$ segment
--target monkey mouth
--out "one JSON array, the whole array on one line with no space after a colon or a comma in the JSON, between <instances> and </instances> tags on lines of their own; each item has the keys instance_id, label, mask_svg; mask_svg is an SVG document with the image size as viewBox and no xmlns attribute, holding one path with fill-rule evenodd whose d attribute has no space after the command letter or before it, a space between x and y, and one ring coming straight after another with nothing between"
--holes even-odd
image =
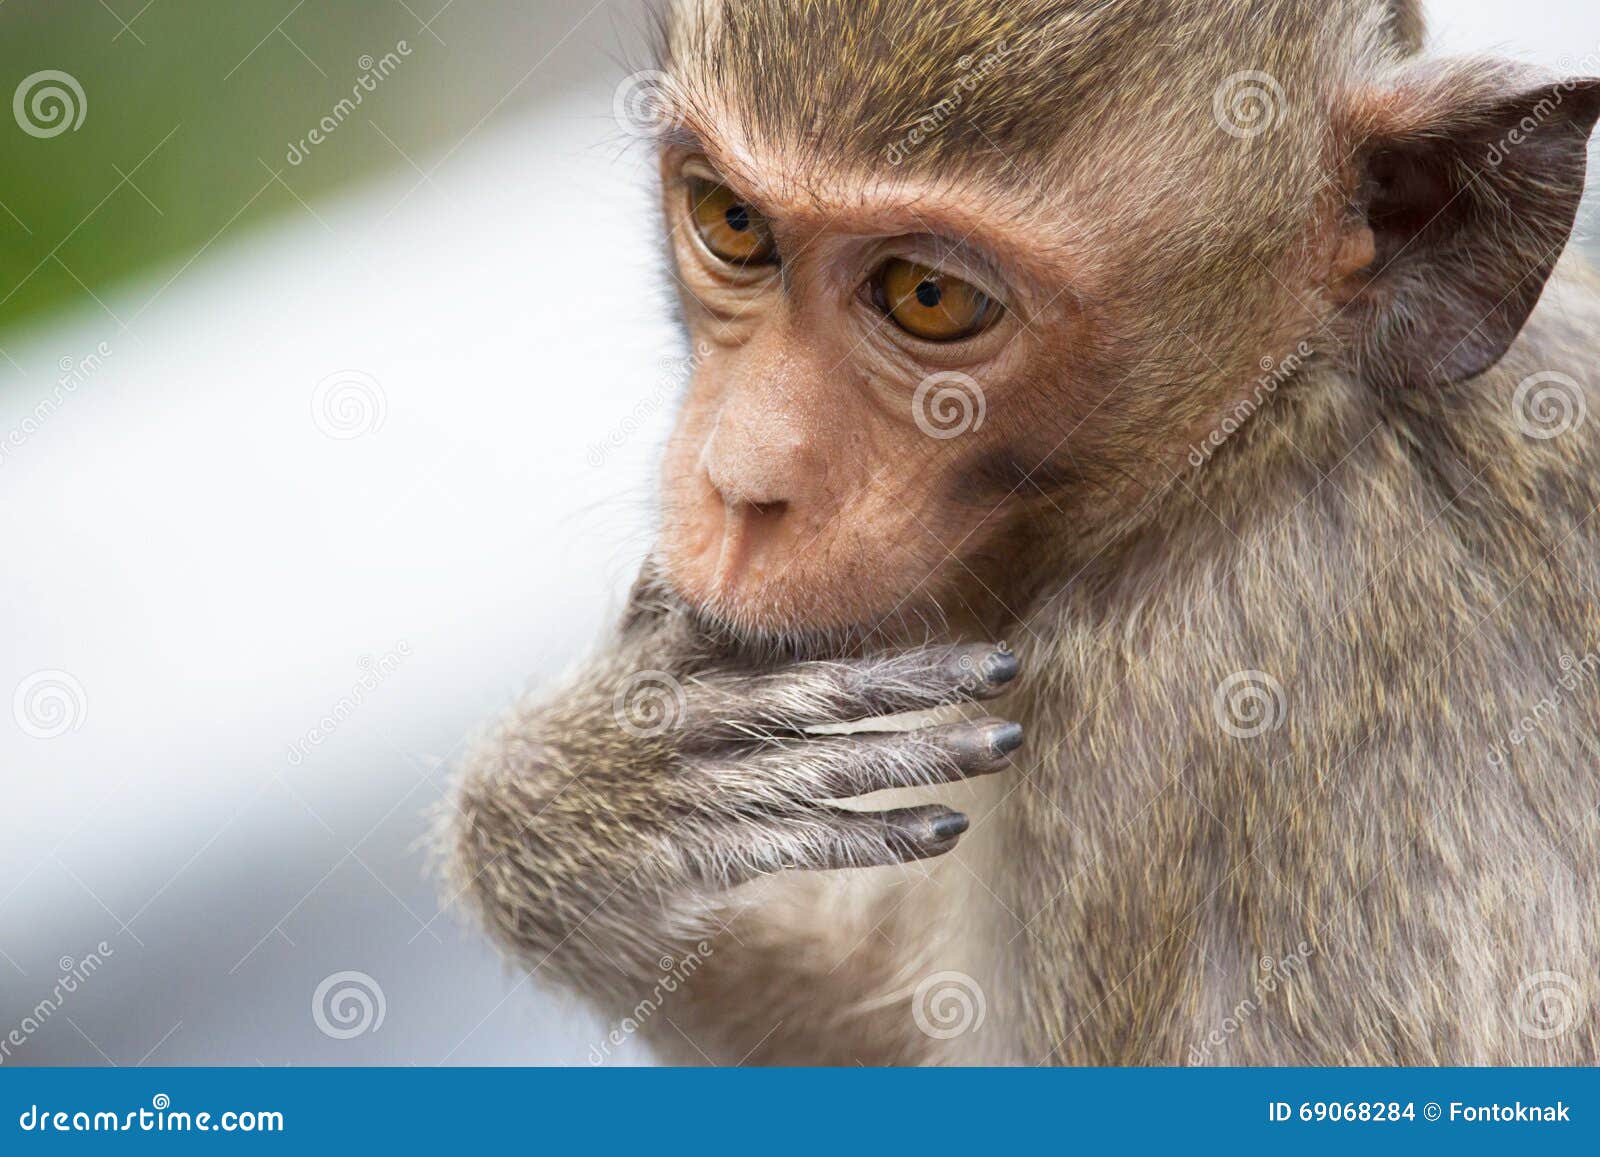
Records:
<instances>
[{"instance_id":1,"label":"monkey mouth","mask_svg":"<svg viewBox=\"0 0 1600 1157\"><path fill-rule=\"evenodd\" d=\"M698 598L684 591L657 561L651 562L644 581L652 599L684 619L707 648L727 660L763 665L785 662L858 658L887 651L957 641L942 607L933 599L915 603L905 598L885 616L865 616L826 625L789 616L759 622L744 608L719 598Z\"/></svg>"}]
</instances>

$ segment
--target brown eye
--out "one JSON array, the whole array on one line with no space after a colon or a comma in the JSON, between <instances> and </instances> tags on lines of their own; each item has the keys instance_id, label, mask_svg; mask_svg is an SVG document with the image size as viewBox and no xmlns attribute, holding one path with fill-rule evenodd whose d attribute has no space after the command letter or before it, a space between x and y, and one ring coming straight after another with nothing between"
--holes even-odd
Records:
<instances>
[{"instance_id":1,"label":"brown eye","mask_svg":"<svg viewBox=\"0 0 1600 1157\"><path fill-rule=\"evenodd\" d=\"M973 285L929 267L901 259L892 259L883 266L874 285L874 296L879 306L901 329L915 337L932 342L950 342L972 337L992 324L1004 310L1000 305Z\"/></svg>"},{"instance_id":2,"label":"brown eye","mask_svg":"<svg viewBox=\"0 0 1600 1157\"><path fill-rule=\"evenodd\" d=\"M701 241L713 255L726 262L741 265L772 264L776 259L776 245L767 222L756 210L725 186L710 180L691 178L689 182L689 200L690 214Z\"/></svg>"}]
</instances>

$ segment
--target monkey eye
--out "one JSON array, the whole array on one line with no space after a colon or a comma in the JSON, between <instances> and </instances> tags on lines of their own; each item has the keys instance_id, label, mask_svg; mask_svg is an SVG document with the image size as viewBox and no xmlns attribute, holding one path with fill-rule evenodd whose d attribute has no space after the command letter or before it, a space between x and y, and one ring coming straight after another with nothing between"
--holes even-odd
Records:
<instances>
[{"instance_id":1,"label":"monkey eye","mask_svg":"<svg viewBox=\"0 0 1600 1157\"><path fill-rule=\"evenodd\" d=\"M776 242L766 219L725 185L704 178L692 177L688 180L689 213L702 244L716 257L728 263L746 266L774 264L777 258Z\"/></svg>"},{"instance_id":2,"label":"monkey eye","mask_svg":"<svg viewBox=\"0 0 1600 1157\"><path fill-rule=\"evenodd\" d=\"M902 259L891 259L876 273L872 286L873 301L901 329L914 337L931 342L954 342L975 336L993 324L1004 311L999 303L971 284L927 266Z\"/></svg>"}]
</instances>

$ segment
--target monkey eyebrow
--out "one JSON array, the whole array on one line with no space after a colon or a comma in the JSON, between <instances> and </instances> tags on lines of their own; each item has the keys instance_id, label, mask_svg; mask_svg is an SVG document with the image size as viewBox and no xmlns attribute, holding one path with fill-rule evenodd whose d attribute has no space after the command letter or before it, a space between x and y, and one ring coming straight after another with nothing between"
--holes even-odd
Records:
<instances>
[{"instance_id":1,"label":"monkey eyebrow","mask_svg":"<svg viewBox=\"0 0 1600 1157\"><path fill-rule=\"evenodd\" d=\"M964 237L952 226L937 218L931 219L908 207L909 219L918 222L919 230L902 235L902 247L913 256L937 269L974 281L987 292L997 293L1010 286L1012 279L1004 262L992 252L984 239L969 230Z\"/></svg>"},{"instance_id":2,"label":"monkey eyebrow","mask_svg":"<svg viewBox=\"0 0 1600 1157\"><path fill-rule=\"evenodd\" d=\"M653 139L661 155L676 154L701 157L718 179L734 185L756 183L757 173L750 169L747 159L742 160L736 153L721 145L713 134L704 133L689 123L675 123L664 126L656 132Z\"/></svg>"},{"instance_id":3,"label":"monkey eyebrow","mask_svg":"<svg viewBox=\"0 0 1600 1157\"><path fill-rule=\"evenodd\" d=\"M1076 289L1059 290L1065 276L1069 284L1080 263L1075 253L1055 251L1024 211L1025 198L1019 198L1010 215L997 220L991 211L974 214L944 203L927 189L905 189L894 198L875 205L868 201L845 212L819 204L816 208L834 224L843 219L874 223L863 230L884 236L899 235L928 243L935 251L954 256L958 265L972 265L973 271L1015 291L1028 287L1058 286L1046 296L1061 297L1080 306L1082 301ZM662 126L653 137L662 154L677 153L701 157L720 178L735 186L761 184L761 175L746 168L749 159L720 146L714 133L707 133L686 119ZM775 221L787 216L778 206L761 205ZM744 189L747 194L757 194L757 189Z\"/></svg>"}]
</instances>

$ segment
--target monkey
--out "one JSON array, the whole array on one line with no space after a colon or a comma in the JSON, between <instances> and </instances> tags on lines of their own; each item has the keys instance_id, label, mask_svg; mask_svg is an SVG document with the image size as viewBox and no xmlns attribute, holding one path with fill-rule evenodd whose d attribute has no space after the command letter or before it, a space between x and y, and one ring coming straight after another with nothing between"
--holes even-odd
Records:
<instances>
[{"instance_id":1,"label":"monkey","mask_svg":"<svg viewBox=\"0 0 1600 1157\"><path fill-rule=\"evenodd\" d=\"M1600 1059L1600 440L1592 410L1600 292L1571 242L1600 85L1490 58L1431 58L1414 0L676 0L661 17L659 167L668 262L683 329L699 351L663 455L658 534L614 629L558 690L521 699L464 759L442 838L449 892L530 976L577 993L665 1062L689 1064L1437 1065L1594 1063Z\"/></svg>"}]
</instances>

